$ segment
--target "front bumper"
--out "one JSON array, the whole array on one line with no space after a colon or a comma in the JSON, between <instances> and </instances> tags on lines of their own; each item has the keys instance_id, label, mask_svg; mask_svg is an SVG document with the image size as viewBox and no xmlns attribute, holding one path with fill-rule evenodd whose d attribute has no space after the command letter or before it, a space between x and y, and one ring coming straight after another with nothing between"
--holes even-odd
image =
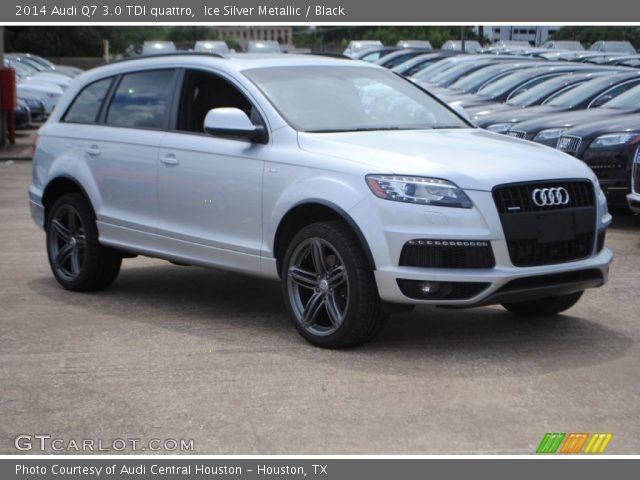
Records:
<instances>
[{"instance_id":1,"label":"front bumper","mask_svg":"<svg viewBox=\"0 0 640 480\"><path fill-rule=\"evenodd\" d=\"M502 266L484 270L474 269L428 269L412 267L391 267L375 270L375 277L380 296L383 300L394 303L431 304L460 307L470 307L507 301L507 296L503 288L513 280L565 273L597 270L601 276L601 280L591 278L584 280L566 282L550 278L547 284L526 288L527 299L547 297L602 286L608 279L609 266L613 257L612 252L606 247L594 257L578 261L538 267L529 267L523 268ZM397 282L398 278L402 279L439 282L485 283L489 284L479 294L465 300L420 300L409 298L402 293ZM518 294L524 299L524 291L508 293Z\"/></svg>"},{"instance_id":2,"label":"front bumper","mask_svg":"<svg viewBox=\"0 0 640 480\"><path fill-rule=\"evenodd\" d=\"M597 272L597 278L556 278L548 283L543 282L520 293L535 297L553 296L572 289L576 291L599 286L607 282L609 266L613 256L611 251L605 247L599 250L595 243L589 257L578 260L546 265L526 267L516 267L512 263L502 225L491 192L465 190L475 206L471 209L419 206L378 199L372 196L355 207L349 212L361 227L375 261L375 278L380 297L386 302L406 304L428 304L455 307L468 307L498 302L508 283L518 279L583 271ZM420 238L490 242L495 260L495 268L432 268L401 266L399 260L403 246L411 240ZM485 284L477 294L460 299L420 299L404 294L397 280L465 284ZM611 217L606 210L606 206L598 204L596 233L603 232L610 225ZM380 225L385 227L380 234Z\"/></svg>"},{"instance_id":3,"label":"front bumper","mask_svg":"<svg viewBox=\"0 0 640 480\"><path fill-rule=\"evenodd\" d=\"M626 196L630 191L630 182L633 157L636 149L625 146L622 148L587 148L580 157L594 172L598 178L601 187L607 198L609 204L614 205L624 205L626 202Z\"/></svg>"}]
</instances>

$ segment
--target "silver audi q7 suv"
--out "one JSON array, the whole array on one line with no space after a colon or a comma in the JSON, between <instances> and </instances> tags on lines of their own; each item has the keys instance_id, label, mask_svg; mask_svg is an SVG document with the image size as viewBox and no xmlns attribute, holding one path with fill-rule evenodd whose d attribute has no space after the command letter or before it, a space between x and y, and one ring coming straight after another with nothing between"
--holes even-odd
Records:
<instances>
[{"instance_id":1,"label":"silver audi q7 suv","mask_svg":"<svg viewBox=\"0 0 640 480\"><path fill-rule=\"evenodd\" d=\"M577 159L546 147L473 128L461 115L415 85L378 66L322 57L285 55L241 55L225 58L202 54L160 56L123 61L91 70L77 78L39 133L29 197L33 218L46 232L46 246L53 275L65 289L83 291L105 288L116 279L123 258L140 255L280 279L286 307L300 335L317 346L338 348L368 341L379 331L390 313L405 311L420 303L459 308L498 304L517 315L555 315L575 305L585 289L604 285L613 254L604 246L605 231L611 220L604 197L593 172Z\"/></svg>"}]
</instances>

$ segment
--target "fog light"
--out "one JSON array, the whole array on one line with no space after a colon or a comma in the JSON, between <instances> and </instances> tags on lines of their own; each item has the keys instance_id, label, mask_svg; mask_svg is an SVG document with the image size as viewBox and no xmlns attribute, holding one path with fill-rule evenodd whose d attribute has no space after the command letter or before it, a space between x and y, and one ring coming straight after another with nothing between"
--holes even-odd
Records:
<instances>
[{"instance_id":1,"label":"fog light","mask_svg":"<svg viewBox=\"0 0 640 480\"><path fill-rule=\"evenodd\" d=\"M440 291L440 282L421 282L419 285L419 290L422 294L422 295L426 297L430 296L435 295Z\"/></svg>"}]
</instances>

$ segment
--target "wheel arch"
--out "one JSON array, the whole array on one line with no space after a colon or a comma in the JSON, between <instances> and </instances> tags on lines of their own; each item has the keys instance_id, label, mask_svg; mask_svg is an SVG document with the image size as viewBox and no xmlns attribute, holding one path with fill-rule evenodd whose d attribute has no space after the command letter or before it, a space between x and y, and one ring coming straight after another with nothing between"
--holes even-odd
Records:
<instances>
[{"instance_id":1,"label":"wheel arch","mask_svg":"<svg viewBox=\"0 0 640 480\"><path fill-rule=\"evenodd\" d=\"M273 240L273 250L279 276L281 274L282 262L288 243L301 228L317 222L335 220L342 221L348 225L356 236L365 253L368 263L372 270L376 269L374 258L364 235L355 221L344 209L327 200L314 198L302 201L294 205L284 214L279 223Z\"/></svg>"},{"instance_id":2,"label":"wheel arch","mask_svg":"<svg viewBox=\"0 0 640 480\"><path fill-rule=\"evenodd\" d=\"M63 175L54 178L47 184L43 191L42 202L45 210L44 223L46 229L47 221L50 209L58 198L69 193L77 192L83 195L95 217L95 210L90 197L79 181L71 176Z\"/></svg>"}]
</instances>

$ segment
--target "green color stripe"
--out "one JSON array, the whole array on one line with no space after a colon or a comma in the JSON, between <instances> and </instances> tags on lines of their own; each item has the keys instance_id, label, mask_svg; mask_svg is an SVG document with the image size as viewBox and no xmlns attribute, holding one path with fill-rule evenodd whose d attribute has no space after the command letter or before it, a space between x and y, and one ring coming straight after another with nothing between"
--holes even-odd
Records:
<instances>
[{"instance_id":1,"label":"green color stripe","mask_svg":"<svg viewBox=\"0 0 640 480\"><path fill-rule=\"evenodd\" d=\"M560 446L562 442L566 435L565 433L546 433L539 445L535 453L544 454L551 454L555 453Z\"/></svg>"}]
</instances>

